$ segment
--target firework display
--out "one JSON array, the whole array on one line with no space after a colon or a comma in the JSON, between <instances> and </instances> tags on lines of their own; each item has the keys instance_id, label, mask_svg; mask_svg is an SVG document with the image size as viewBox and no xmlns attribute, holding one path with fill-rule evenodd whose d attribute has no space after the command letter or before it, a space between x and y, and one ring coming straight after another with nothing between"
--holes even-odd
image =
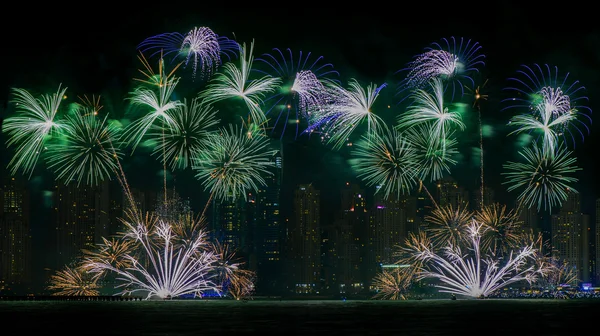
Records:
<instances>
[{"instance_id":1,"label":"firework display","mask_svg":"<svg viewBox=\"0 0 600 336\"><path fill-rule=\"evenodd\" d=\"M86 268L79 265L74 267L66 266L61 270L50 276L50 284L48 287L49 290L53 291L53 295L62 296L98 296L100 287L98 283L99 278L96 274L89 272Z\"/></svg>"},{"instance_id":2,"label":"firework display","mask_svg":"<svg viewBox=\"0 0 600 336\"><path fill-rule=\"evenodd\" d=\"M24 88L13 88L14 115L7 117L2 129L13 152L8 166L11 173L31 176L37 166L43 165L65 184L96 186L105 180L117 179L128 201L123 232L84 251L77 267L67 267L54 275L48 288L62 295L98 295L100 279L112 279L123 296L142 292L145 298L203 297L208 292L240 299L253 294L256 275L223 244L211 241L205 226L205 212L210 202L235 201L267 184L266 179L274 165L272 143L285 137L287 126L293 124L295 138L319 133L324 147L349 153L348 163L357 177L385 199L424 190L433 201L432 212L424 218L428 227L414 231L399 245L397 263L408 266L382 271L373 281L379 299L405 299L413 282L429 279L443 292L472 297L486 297L511 284L519 282L554 284L574 280L570 266L546 256L535 240L523 236L518 210L534 207L546 210L561 205L574 190L576 161L569 144L588 131L591 110L585 105L584 87L548 65L523 66L505 90L514 96L503 100L516 115L506 117L511 136L531 133L530 141L518 150L518 158L503 165L507 192L518 191L516 212L501 204L483 205L483 129L479 100L486 99L473 77L485 64L481 44L464 37L445 38L425 50L404 68L393 103L384 101L388 83L377 84L352 78L341 82L339 72L321 56L275 48L255 59L255 41L246 44L219 35L207 27L196 27L186 33L166 33L150 37L138 45L141 76L125 100L127 108L121 115L103 108L96 96L71 103L62 85L54 93L37 95ZM482 202L476 210L436 203L425 185L450 175L461 159L459 145L467 133L479 134ZM155 212L142 212L135 203L121 162L128 155L142 155L141 146L164 166L164 196ZM190 171L209 198L203 211L196 217L167 194L167 171ZM187 70L195 80L191 86L181 79ZM474 102L465 100L465 91L474 92ZM478 118L476 130L467 121ZM239 117L243 123L228 122Z\"/></svg>"},{"instance_id":3,"label":"firework display","mask_svg":"<svg viewBox=\"0 0 600 336\"><path fill-rule=\"evenodd\" d=\"M274 48L271 53L266 53L257 59L257 71L269 76L282 79L281 86L265 100L265 115L269 118L273 119L271 132L279 132L283 138L289 123L294 124L295 136L299 134L301 118L310 121L309 108L318 108L326 103L325 96L326 91L324 85L330 82L337 82L338 72L334 70L332 63L325 63L322 56L313 56L311 52L304 53L300 51L296 57L291 49L282 50L278 48Z\"/></svg>"},{"instance_id":4,"label":"firework display","mask_svg":"<svg viewBox=\"0 0 600 336\"><path fill-rule=\"evenodd\" d=\"M443 292L477 298L486 297L503 287L520 281L535 282L539 274L544 273L544 269L536 267L537 251L533 242L523 246L511 253L506 258L500 259L488 250L482 249L481 239L487 228L481 223L473 219L465 227L467 244L445 244L437 250L428 240L420 239L409 240L404 248L415 260L419 261L422 266L418 273L418 278L431 278L439 280L437 287Z\"/></svg>"}]
</instances>

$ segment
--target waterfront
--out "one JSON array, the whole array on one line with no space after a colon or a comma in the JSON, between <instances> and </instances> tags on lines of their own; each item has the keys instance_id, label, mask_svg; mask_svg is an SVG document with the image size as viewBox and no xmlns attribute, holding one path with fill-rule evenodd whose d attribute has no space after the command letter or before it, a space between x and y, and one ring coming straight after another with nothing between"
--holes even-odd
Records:
<instances>
[{"instance_id":1,"label":"waterfront","mask_svg":"<svg viewBox=\"0 0 600 336\"><path fill-rule=\"evenodd\" d=\"M495 335L505 334L552 335L572 335L584 330L594 322L593 318L600 307L600 300L594 299L561 300L557 299L488 299L484 300L360 301L257 301L194 300L134 301L0 301L0 311L6 329L9 325L17 333L76 335L215 335L248 334L281 335L441 335L468 334Z\"/></svg>"}]
</instances>

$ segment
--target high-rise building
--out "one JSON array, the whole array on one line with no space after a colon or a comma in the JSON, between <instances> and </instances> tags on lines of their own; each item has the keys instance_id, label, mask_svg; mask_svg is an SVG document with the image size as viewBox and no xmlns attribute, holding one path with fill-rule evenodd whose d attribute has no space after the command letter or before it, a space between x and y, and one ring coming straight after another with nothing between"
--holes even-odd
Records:
<instances>
[{"instance_id":1,"label":"high-rise building","mask_svg":"<svg viewBox=\"0 0 600 336\"><path fill-rule=\"evenodd\" d=\"M213 202L213 219L211 222L210 231L213 238L222 244L227 246L230 251L237 251L241 249L245 240L246 204L247 200L243 197L239 197L235 199L229 199Z\"/></svg>"},{"instance_id":2,"label":"high-rise building","mask_svg":"<svg viewBox=\"0 0 600 336\"><path fill-rule=\"evenodd\" d=\"M595 243L595 256L594 260L595 270L595 285L600 284L600 267L597 265L600 261L600 198L598 198L595 203L595 235L594 239Z\"/></svg>"},{"instance_id":3,"label":"high-rise building","mask_svg":"<svg viewBox=\"0 0 600 336\"><path fill-rule=\"evenodd\" d=\"M257 274L257 292L270 293L277 292L281 289L282 275L282 253L284 236L280 211L281 210L280 199L283 171L283 158L282 151L280 150L272 157L273 163L271 170L272 174L265 177L266 186L260 187L255 195L254 202L256 203L248 207L249 213L247 217L252 219L249 223L254 223L253 236L249 241L254 245L256 262L255 263L255 270Z\"/></svg>"},{"instance_id":4,"label":"high-rise building","mask_svg":"<svg viewBox=\"0 0 600 336\"><path fill-rule=\"evenodd\" d=\"M373 261L375 265L384 264L390 264L394 263L394 258L395 248L406 239L408 231L407 214L407 210L404 203L404 196L401 200L394 194L385 199L381 194L376 193L374 196L374 204L371 211L370 219L372 230L372 239L374 256Z\"/></svg>"},{"instance_id":5,"label":"high-rise building","mask_svg":"<svg viewBox=\"0 0 600 336\"><path fill-rule=\"evenodd\" d=\"M553 249L553 256L575 268L579 281L586 282L591 281L590 277L589 242L588 229L590 225L589 215L581 213L580 197L578 193L573 192L569 192L567 199L563 204L558 214L552 215L551 224L551 241Z\"/></svg>"},{"instance_id":6,"label":"high-rise building","mask_svg":"<svg viewBox=\"0 0 600 336\"><path fill-rule=\"evenodd\" d=\"M415 207L414 224L407 226L407 232L415 232L421 229L426 229L427 225L425 218L426 216L430 215L433 208L433 204L432 197L424 188L420 188L414 196L415 200ZM408 212L411 212L410 208Z\"/></svg>"},{"instance_id":7,"label":"high-rise building","mask_svg":"<svg viewBox=\"0 0 600 336\"><path fill-rule=\"evenodd\" d=\"M374 262L374 253L370 253L374 247L374 227L369 220L369 213L366 201L365 192L359 185L347 182L341 191L341 206L338 217L334 222L335 226L333 243L336 247L337 258L335 272L337 279L337 284L333 287L339 287L340 293L357 293L363 291L368 282L369 278L367 271L370 259Z\"/></svg>"},{"instance_id":8,"label":"high-rise building","mask_svg":"<svg viewBox=\"0 0 600 336\"><path fill-rule=\"evenodd\" d=\"M130 188L130 193L133 200L136 204L136 210L140 211L143 214L152 213L156 210L160 195L164 199L164 194L158 195L157 191L151 190L144 190L137 188ZM121 199L122 199L121 204L126 206L122 208L126 209L131 208L130 204L131 202L127 194L123 192Z\"/></svg>"},{"instance_id":9,"label":"high-rise building","mask_svg":"<svg viewBox=\"0 0 600 336\"><path fill-rule=\"evenodd\" d=\"M437 202L440 207L448 206L452 206L453 209L462 208L469 205L469 194L467 190L457 184L457 183L451 176L447 176L442 179L438 180L436 186L436 194Z\"/></svg>"},{"instance_id":10,"label":"high-rise building","mask_svg":"<svg viewBox=\"0 0 600 336\"><path fill-rule=\"evenodd\" d=\"M288 253L290 270L290 282L292 291L298 294L305 294L316 293L319 291L321 263L321 238L320 215L320 191L314 188L311 184L298 186L295 191L294 202L294 215L291 226L289 229Z\"/></svg>"},{"instance_id":11,"label":"high-rise building","mask_svg":"<svg viewBox=\"0 0 600 336\"><path fill-rule=\"evenodd\" d=\"M529 208L522 206L519 212L519 221L521 221L521 227L523 231L527 233L531 232L537 234L542 232L542 220L541 216L536 207Z\"/></svg>"},{"instance_id":12,"label":"high-rise building","mask_svg":"<svg viewBox=\"0 0 600 336\"><path fill-rule=\"evenodd\" d=\"M95 187L83 186L77 186L77 182L67 184L57 183L55 187L54 200L54 210L56 221L56 250L57 254L55 268L60 269L74 262L81 254L82 249L94 249L97 244L102 242L102 238L109 236L114 229L110 229L110 215L111 211L110 192L110 183L106 181Z\"/></svg>"},{"instance_id":13,"label":"high-rise building","mask_svg":"<svg viewBox=\"0 0 600 336\"><path fill-rule=\"evenodd\" d=\"M20 291L25 289L31 285L32 259L30 221L30 198L27 186L20 178L9 176L4 178L2 185L0 185L0 292Z\"/></svg>"}]
</instances>

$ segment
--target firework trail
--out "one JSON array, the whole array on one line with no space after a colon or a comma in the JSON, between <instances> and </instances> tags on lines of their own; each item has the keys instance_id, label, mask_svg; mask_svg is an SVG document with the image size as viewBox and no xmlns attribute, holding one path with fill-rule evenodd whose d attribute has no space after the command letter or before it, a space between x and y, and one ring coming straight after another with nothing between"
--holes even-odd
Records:
<instances>
[{"instance_id":1,"label":"firework trail","mask_svg":"<svg viewBox=\"0 0 600 336\"><path fill-rule=\"evenodd\" d=\"M282 83L280 90L276 91L264 101L267 118L273 113L277 115L272 127L272 132L280 130L282 138L289 123L295 123L297 138L301 117L309 121L309 109L318 106L325 104L323 94L326 83L333 82L337 83L339 74L333 67L332 63L324 63L322 56L313 57L311 52L304 53L300 51L296 57L291 49L282 50L275 47L271 53L267 53L256 59L258 66L256 70L266 75L281 79Z\"/></svg>"}]
</instances>

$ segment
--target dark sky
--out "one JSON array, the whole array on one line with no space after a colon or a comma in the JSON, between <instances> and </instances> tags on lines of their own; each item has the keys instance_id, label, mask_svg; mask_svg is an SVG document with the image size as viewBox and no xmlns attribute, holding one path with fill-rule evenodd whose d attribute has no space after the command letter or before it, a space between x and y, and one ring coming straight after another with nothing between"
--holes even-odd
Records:
<instances>
[{"instance_id":1,"label":"dark sky","mask_svg":"<svg viewBox=\"0 0 600 336\"><path fill-rule=\"evenodd\" d=\"M495 136L485 139L486 181L507 200L499 175L502 163L513 154L515 137L506 138L505 124L512 114L502 111L499 102L506 94L502 89L508 85L507 78L513 75L521 64L546 63L558 66L561 74L569 73L586 87L592 110L598 106L600 85L600 31L582 7L570 14L567 4L559 8L538 4L532 9L504 2L474 4L449 2L447 7L437 7L432 2L421 8L402 5L386 7L382 1L367 8L351 6L335 11L313 5L305 8L279 3L280 7L261 8L227 5L222 8L182 5L157 7L140 5L133 10L118 8L91 8L87 11L67 9L39 9L38 15L27 9L10 20L2 20L3 62L0 100L5 106L11 87L19 87L38 92L53 92L60 83L68 88L72 95L103 94L116 111L124 105L122 100L130 89L137 68L136 45L145 38L165 32L185 32L196 26L207 26L218 34L236 38L240 43L255 40L255 56L269 51L273 48L289 48L320 54L340 72L342 81L354 78L365 82L388 83L390 89L381 95L379 105L393 104L394 87L401 77L393 74L431 43L450 36L463 37L479 42L486 57L486 65L478 79L479 86L486 79L485 93L491 96L482 108L484 123L493 127ZM339 186L352 175L345 161L346 152L334 153L317 144L301 140L285 143L286 186L313 181L322 190L325 201L334 204L339 196ZM598 128L593 124L589 135L575 147L579 164L583 169L578 186L584 200L584 210L592 215L599 182L594 173ZM462 162L453 171L460 184L471 186L477 183L477 168L468 162ZM466 130L466 148L460 149L469 155L477 135L475 127ZM0 152L6 162L6 152Z\"/></svg>"}]
</instances>

